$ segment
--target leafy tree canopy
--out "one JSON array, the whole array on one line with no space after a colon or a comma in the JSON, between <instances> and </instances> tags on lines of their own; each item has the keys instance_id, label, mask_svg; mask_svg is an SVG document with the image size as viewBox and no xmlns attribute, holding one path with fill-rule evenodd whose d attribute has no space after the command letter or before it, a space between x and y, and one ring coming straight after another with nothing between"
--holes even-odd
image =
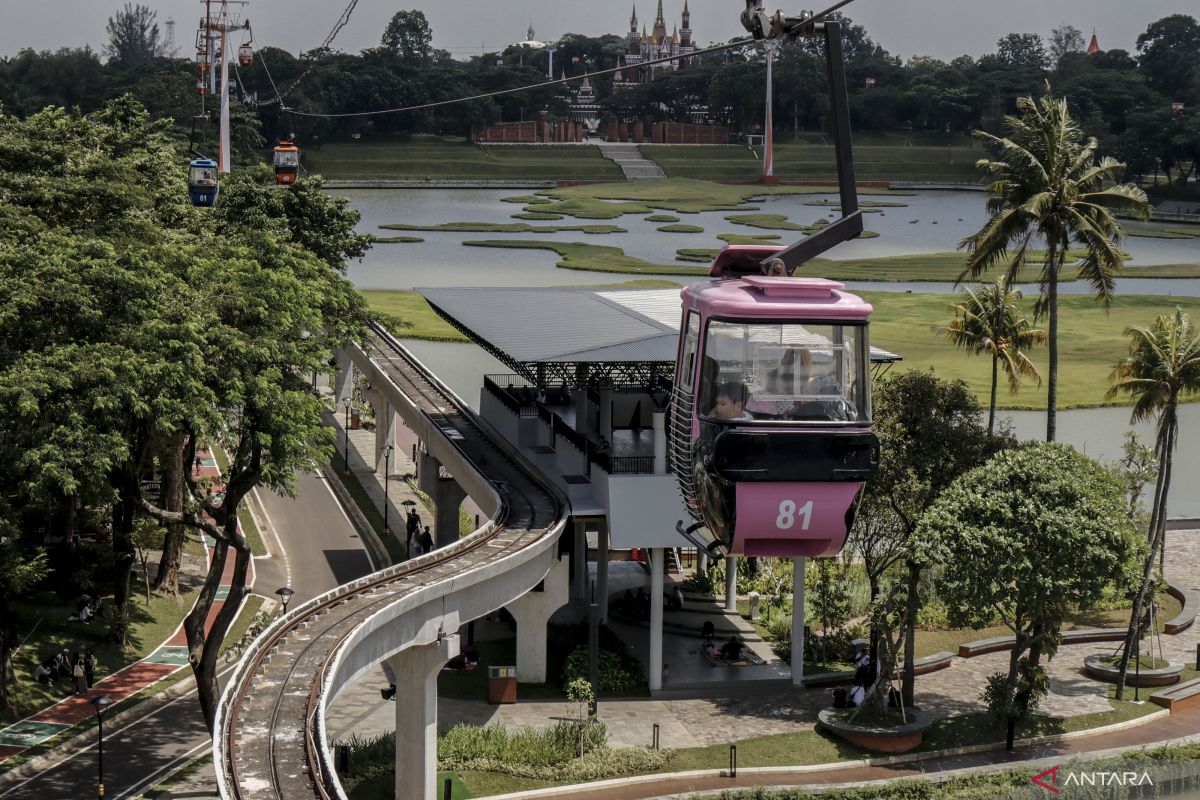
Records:
<instances>
[{"instance_id":1,"label":"leafy tree canopy","mask_svg":"<svg viewBox=\"0 0 1200 800\"><path fill-rule=\"evenodd\" d=\"M138 66L163 54L162 45L159 39L159 30L156 20L157 13L147 5L126 3L122 9L108 19L106 29L109 39L104 51L113 64L125 68Z\"/></svg>"}]
</instances>

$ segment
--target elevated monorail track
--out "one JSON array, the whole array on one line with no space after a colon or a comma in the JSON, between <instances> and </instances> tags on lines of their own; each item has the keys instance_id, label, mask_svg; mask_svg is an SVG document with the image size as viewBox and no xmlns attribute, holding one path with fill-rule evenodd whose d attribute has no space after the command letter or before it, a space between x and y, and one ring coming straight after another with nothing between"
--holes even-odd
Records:
<instances>
[{"instance_id":1,"label":"elevated monorail track","mask_svg":"<svg viewBox=\"0 0 1200 800\"><path fill-rule=\"evenodd\" d=\"M448 546L365 577L310 600L271 625L244 654L221 698L214 739L214 759L221 796L230 800L345 798L325 742L324 711L337 693L357 675L408 647L429 644L456 631L459 624L508 603L535 585L547 571L568 513L565 498L397 341L379 326L373 326L366 346L355 357L368 360L368 373L387 382L391 400L406 419L416 419L425 437L441 435L440 451L458 458L447 465L457 478L469 476L493 493L480 504L494 509L491 519L478 530Z\"/></svg>"}]
</instances>

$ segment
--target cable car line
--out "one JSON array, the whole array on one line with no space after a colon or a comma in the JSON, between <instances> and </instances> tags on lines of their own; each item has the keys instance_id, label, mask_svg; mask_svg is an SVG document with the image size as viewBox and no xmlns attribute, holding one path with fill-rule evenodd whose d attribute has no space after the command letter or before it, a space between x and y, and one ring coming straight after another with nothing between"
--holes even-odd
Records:
<instances>
[{"instance_id":1,"label":"cable car line","mask_svg":"<svg viewBox=\"0 0 1200 800\"><path fill-rule=\"evenodd\" d=\"M361 117L422 110L551 87L585 79L609 75L632 68L628 65L589 72L570 77L549 80L533 84L463 97L409 106L358 112L324 113L301 111L287 107L283 102L283 95L276 92L276 100L259 103L263 105L278 103L283 112L297 116L332 119ZM767 36L783 35L793 37L811 28L822 19L849 4L852 0L839 0L827 9L793 22L790 27L770 31ZM754 39L743 39L694 51L686 55L689 58L754 44ZM639 63L636 68L650 66L679 60L680 56L670 56Z\"/></svg>"},{"instance_id":2,"label":"cable car line","mask_svg":"<svg viewBox=\"0 0 1200 800\"><path fill-rule=\"evenodd\" d=\"M284 97L292 92L309 74L319 62L319 55L313 58L304 70L281 91L276 86L269 73L265 60L259 50L257 54L275 94L275 98L264 101L255 101L256 107L266 107L278 104L284 109ZM319 54L328 49L342 29L347 25L353 12L360 0L350 0L330 32L319 46L312 51ZM241 86L240 74L238 80Z\"/></svg>"}]
</instances>

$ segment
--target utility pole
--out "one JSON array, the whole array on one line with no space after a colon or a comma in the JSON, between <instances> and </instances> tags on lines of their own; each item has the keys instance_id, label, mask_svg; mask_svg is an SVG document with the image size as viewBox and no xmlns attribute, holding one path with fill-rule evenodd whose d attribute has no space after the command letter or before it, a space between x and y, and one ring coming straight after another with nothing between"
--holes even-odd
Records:
<instances>
[{"instance_id":1,"label":"utility pole","mask_svg":"<svg viewBox=\"0 0 1200 800\"><path fill-rule=\"evenodd\" d=\"M230 43L230 35L236 31L248 29L248 24L239 21L249 0L202 0L205 7L205 16L201 23L205 48L205 52L209 54L208 84L210 88L216 88L219 75L220 87L219 149L217 163L220 172L227 173L231 171L230 123L229 114L229 59L235 55L234 47Z\"/></svg>"},{"instance_id":2,"label":"utility pole","mask_svg":"<svg viewBox=\"0 0 1200 800\"><path fill-rule=\"evenodd\" d=\"M766 55L766 85L764 135L763 171L762 182L767 183L774 183L773 156L773 61L779 46L778 40L767 40L764 44Z\"/></svg>"}]
</instances>

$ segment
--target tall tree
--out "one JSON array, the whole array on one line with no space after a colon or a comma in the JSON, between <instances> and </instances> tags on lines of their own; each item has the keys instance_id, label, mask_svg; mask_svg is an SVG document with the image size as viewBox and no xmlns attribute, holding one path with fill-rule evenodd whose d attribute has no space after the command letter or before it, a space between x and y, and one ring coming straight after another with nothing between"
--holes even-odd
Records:
<instances>
[{"instance_id":1,"label":"tall tree","mask_svg":"<svg viewBox=\"0 0 1200 800\"><path fill-rule=\"evenodd\" d=\"M1044 42L1041 36L1031 33L1020 34L1016 33L1009 33L997 41L997 55L1002 63L1008 66L1043 70L1049 62Z\"/></svg>"},{"instance_id":2,"label":"tall tree","mask_svg":"<svg viewBox=\"0 0 1200 800\"><path fill-rule=\"evenodd\" d=\"M124 8L108 19L106 27L109 40L103 50L112 64L125 68L135 67L163 55L156 18L157 13L146 5L126 3Z\"/></svg>"},{"instance_id":3,"label":"tall tree","mask_svg":"<svg viewBox=\"0 0 1200 800\"><path fill-rule=\"evenodd\" d=\"M1032 327L1031 323L1022 316L1020 307L1021 293L1019 289L1009 289L1001 277L994 283L981 286L978 291L968 287L963 288L961 302L951 306L956 318L948 324L937 329L957 347L971 354L988 354L992 358L991 385L987 434L993 435L998 379L1001 367L1008 379L1010 393L1018 393L1022 377L1034 378L1041 385L1041 375L1024 351L1045 341L1047 332Z\"/></svg>"},{"instance_id":4,"label":"tall tree","mask_svg":"<svg viewBox=\"0 0 1200 800\"><path fill-rule=\"evenodd\" d=\"M400 57L403 62L414 65L424 63L430 58L431 52L432 31L424 13L418 9L410 11L399 11L393 15L385 29L381 39L381 46Z\"/></svg>"},{"instance_id":5,"label":"tall tree","mask_svg":"<svg viewBox=\"0 0 1200 800\"><path fill-rule=\"evenodd\" d=\"M973 135L995 150L996 160L982 159L977 165L992 177L987 208L990 218L981 229L959 243L970 255L959 280L993 274L997 265L1006 264L1005 282L1013 285L1026 263L1026 253L1037 238L1048 248L1040 277L1043 293L1037 308L1049 313L1049 350L1046 440L1053 441L1056 437L1058 360L1058 281L1068 247L1076 242L1085 252L1077 269L1103 303L1111 302L1116 278L1124 260L1117 243L1124 234L1113 212L1122 211L1146 219L1149 213L1146 193L1132 185L1113 185L1125 167L1111 157L1098 157L1096 138L1087 139L1069 114L1066 98L1056 98L1048 91L1042 99L1022 98L1017 103L1022 116L1006 118L1009 136L1004 139L979 130Z\"/></svg>"},{"instance_id":6,"label":"tall tree","mask_svg":"<svg viewBox=\"0 0 1200 800\"><path fill-rule=\"evenodd\" d=\"M1151 87L1172 99L1184 99L1178 95L1184 92L1195 92L1194 82L1200 75L1200 24L1195 17L1183 14L1175 14L1163 18L1149 25L1146 31L1139 36L1136 43L1139 54L1139 63Z\"/></svg>"},{"instance_id":7,"label":"tall tree","mask_svg":"<svg viewBox=\"0 0 1200 800\"><path fill-rule=\"evenodd\" d=\"M1061 69L1064 63L1070 55L1082 52L1085 46L1084 37L1081 31L1070 24L1063 23L1052 30L1050 38L1049 55L1055 69Z\"/></svg>"},{"instance_id":8,"label":"tall tree","mask_svg":"<svg viewBox=\"0 0 1200 800\"><path fill-rule=\"evenodd\" d=\"M993 623L996 614L1015 636L1006 677L1009 697L1016 695L1022 658L1029 652L1029 667L1036 671L1042 654L1053 655L1061 639L1061 625L1070 611L1095 605L1114 578L1121 587L1132 583L1142 545L1125 516L1122 487L1104 467L1063 444L1043 443L1007 450L956 480L925 513L910 543L911 557L929 565L940 564L946 567L938 583L939 596L945 600L951 626L979 629ZM1014 715L1009 717L1009 747L1012 742Z\"/></svg>"},{"instance_id":9,"label":"tall tree","mask_svg":"<svg viewBox=\"0 0 1200 800\"><path fill-rule=\"evenodd\" d=\"M907 544L925 511L956 478L985 461L991 454L1012 444L1012 435L1005 433L990 438L982 424L980 403L964 382L945 382L929 372L912 371L889 377L880 383L873 397L874 428L880 438L881 456L878 471L866 488L871 500L890 507L901 542ZM914 691L915 630L920 604L918 588L924 566L905 550L906 588L894 596L904 598L903 620L905 631L903 637L905 669L903 688L905 703L912 704Z\"/></svg>"},{"instance_id":10,"label":"tall tree","mask_svg":"<svg viewBox=\"0 0 1200 800\"><path fill-rule=\"evenodd\" d=\"M1142 613L1152 582L1156 552L1161 555L1164 551L1168 499L1172 475L1172 457L1178 438L1178 404L1184 396L1200 393L1200 337L1187 314L1178 309L1173 316L1160 315L1149 328L1130 327L1125 332L1129 339L1129 354L1118 363L1112 375L1113 386L1108 393L1109 399L1123 393L1136 399L1131 417L1134 422L1153 417L1158 419L1155 448L1159 463L1150 524L1150 548L1145 560L1135 596L1121 661L1116 691L1116 699L1122 699L1130 655L1140 634Z\"/></svg>"}]
</instances>

